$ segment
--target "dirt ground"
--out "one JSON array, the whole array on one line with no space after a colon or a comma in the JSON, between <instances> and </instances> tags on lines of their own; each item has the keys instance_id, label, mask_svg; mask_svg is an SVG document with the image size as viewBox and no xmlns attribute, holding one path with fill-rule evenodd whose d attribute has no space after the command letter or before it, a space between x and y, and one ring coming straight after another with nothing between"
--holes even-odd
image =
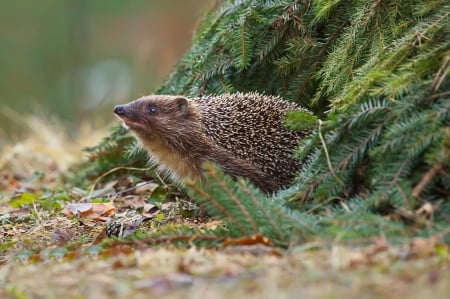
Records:
<instances>
[{"instance_id":1,"label":"dirt ground","mask_svg":"<svg viewBox=\"0 0 450 299\"><path fill-rule=\"evenodd\" d=\"M239 252L220 252L192 248L187 250L149 248L143 251L137 251L127 255L120 255L105 259L98 258L94 256L78 258L69 262L51 260L44 263L26 264L15 262L0 266L0 298L153 298L162 296L169 298L342 298L447 298L450 291L450 273L448 263L433 257L406 261L388 262L389 258L369 265L339 265L340 253L344 256L350 254L347 247L328 250L311 250L287 253L280 256L256 255Z\"/></svg>"}]
</instances>

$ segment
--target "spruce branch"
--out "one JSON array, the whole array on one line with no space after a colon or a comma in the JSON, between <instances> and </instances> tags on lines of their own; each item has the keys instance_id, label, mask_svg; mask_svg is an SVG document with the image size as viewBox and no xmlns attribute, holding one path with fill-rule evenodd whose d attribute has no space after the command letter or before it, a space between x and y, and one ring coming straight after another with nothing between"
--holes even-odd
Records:
<instances>
[{"instance_id":1,"label":"spruce branch","mask_svg":"<svg viewBox=\"0 0 450 299\"><path fill-rule=\"evenodd\" d=\"M224 182L223 177L221 178L218 176L216 171L213 165L211 164L205 164L204 167L208 174L211 179L215 180L228 196L229 199L238 207L241 212L246 218L246 219L251 226L253 230L253 234L256 234L258 231L256 224L253 220L248 211L242 204L241 202L230 189L228 185Z\"/></svg>"},{"instance_id":2,"label":"spruce branch","mask_svg":"<svg viewBox=\"0 0 450 299\"><path fill-rule=\"evenodd\" d=\"M252 202L254 206L258 208L258 209L264 216L270 224L277 234L278 238L281 240L284 238L278 223L276 223L276 220L268 213L267 208L262 205L260 199L256 198L255 196L248 187L246 182L242 179L238 179L238 182L243 191L245 192L248 197Z\"/></svg>"},{"instance_id":3,"label":"spruce branch","mask_svg":"<svg viewBox=\"0 0 450 299\"><path fill-rule=\"evenodd\" d=\"M191 180L187 180L186 184L190 189L196 193L196 198L202 202L210 204L216 209L212 210L210 206L209 208L210 212L221 215L225 216L239 229L241 234L246 234L247 231L241 223L219 202L212 196L203 190L201 186L198 182Z\"/></svg>"},{"instance_id":4,"label":"spruce branch","mask_svg":"<svg viewBox=\"0 0 450 299\"><path fill-rule=\"evenodd\" d=\"M378 204L379 203L383 201L386 200L387 196L391 191L392 187L398 184L398 181L400 177L403 173L407 164L411 162L412 161L408 158L403 161L395 174L386 186L383 187L384 190L382 191L381 195L377 196L378 200Z\"/></svg>"}]
</instances>

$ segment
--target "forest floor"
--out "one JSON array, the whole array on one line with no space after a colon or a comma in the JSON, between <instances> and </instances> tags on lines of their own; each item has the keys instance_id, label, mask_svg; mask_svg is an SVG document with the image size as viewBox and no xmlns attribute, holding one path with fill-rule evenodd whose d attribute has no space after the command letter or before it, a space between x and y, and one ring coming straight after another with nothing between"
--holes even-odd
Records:
<instances>
[{"instance_id":1,"label":"forest floor","mask_svg":"<svg viewBox=\"0 0 450 299\"><path fill-rule=\"evenodd\" d=\"M201 220L183 217L178 213L170 215L177 203L167 202L155 206L146 202L146 195L160 186L153 183L127 193L116 193L114 199L93 202L86 196L91 191L65 184L62 178L71 164L81 160L81 147L94 143L107 132L85 131L75 142L46 124L32 119L30 126L34 130L28 139L5 146L0 154L0 298L152 298L160 295L166 298L375 298L447 298L450 293L450 248L437 237L422 239L418 238L404 244L390 244L382 236L352 245L340 243L338 236L332 243L318 239L294 246L286 250L260 244L249 244L234 241L234 245L215 248L183 247L161 244L153 246L145 240L145 230L157 230L164 226L177 225L206 226L210 228L218 224L217 220ZM153 220L144 223L135 233L143 235L139 240L108 239L105 235L105 223L115 217L134 215L132 211L140 211ZM111 185L102 189L115 191L115 186Z\"/></svg>"}]
</instances>

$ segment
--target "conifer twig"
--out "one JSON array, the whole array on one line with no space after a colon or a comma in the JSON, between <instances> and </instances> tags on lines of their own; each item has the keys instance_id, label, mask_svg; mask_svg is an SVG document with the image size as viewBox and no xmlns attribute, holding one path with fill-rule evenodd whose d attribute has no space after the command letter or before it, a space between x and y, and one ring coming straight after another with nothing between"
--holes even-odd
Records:
<instances>
[{"instance_id":1,"label":"conifer twig","mask_svg":"<svg viewBox=\"0 0 450 299\"><path fill-rule=\"evenodd\" d=\"M255 206L261 211L266 218L266 220L270 223L272 227L276 232L281 241L283 239L283 235L279 227L279 226L274 220L262 204L260 200L258 200L250 190L244 180L240 179L239 178L238 182L242 189L248 196L252 201Z\"/></svg>"},{"instance_id":2,"label":"conifer twig","mask_svg":"<svg viewBox=\"0 0 450 299\"><path fill-rule=\"evenodd\" d=\"M323 123L322 120L319 119L319 123L318 132L320 140L321 140L322 146L324 150L325 155L328 167L330 171L334 176L335 174L334 169L333 169L327 148L325 141L322 134L321 129Z\"/></svg>"},{"instance_id":3,"label":"conifer twig","mask_svg":"<svg viewBox=\"0 0 450 299\"><path fill-rule=\"evenodd\" d=\"M436 165L435 165L427 171L420 181L414 188L411 194L415 198L417 198L429 182L430 180L436 176L436 174L440 172L443 166L441 163Z\"/></svg>"},{"instance_id":4,"label":"conifer twig","mask_svg":"<svg viewBox=\"0 0 450 299\"><path fill-rule=\"evenodd\" d=\"M432 82L431 88L433 91L437 91L447 75L449 73L450 69L450 59L447 59L444 63L438 70L436 73Z\"/></svg>"},{"instance_id":5,"label":"conifer twig","mask_svg":"<svg viewBox=\"0 0 450 299\"><path fill-rule=\"evenodd\" d=\"M187 179L186 184L188 186L199 195L204 198L204 200L212 204L217 210L218 211L228 218L237 226L241 233L245 234L246 230L237 219L220 204L215 199L202 189L198 187L194 180L188 180Z\"/></svg>"},{"instance_id":6,"label":"conifer twig","mask_svg":"<svg viewBox=\"0 0 450 299\"><path fill-rule=\"evenodd\" d=\"M248 211L240 201L233 193L228 187L224 181L224 180L218 177L216 172L213 167L209 166L207 170L210 177L216 181L225 192L228 196L236 205L242 213L247 219L247 220L250 224L255 234L258 233L258 229L256 224L253 219L250 215Z\"/></svg>"},{"instance_id":7,"label":"conifer twig","mask_svg":"<svg viewBox=\"0 0 450 299\"><path fill-rule=\"evenodd\" d=\"M442 97L449 96L450 96L450 91L445 91L447 92L437 93L439 94L434 94L426 98L425 101L430 101L438 99Z\"/></svg>"},{"instance_id":8,"label":"conifer twig","mask_svg":"<svg viewBox=\"0 0 450 299\"><path fill-rule=\"evenodd\" d=\"M145 171L146 171L150 168L142 168L128 167L120 166L109 170L97 178L95 180L92 185L88 196L82 199L83 200L90 199L95 189L95 187L98 183L101 180L106 176L116 171L124 169L126 170Z\"/></svg>"}]
</instances>

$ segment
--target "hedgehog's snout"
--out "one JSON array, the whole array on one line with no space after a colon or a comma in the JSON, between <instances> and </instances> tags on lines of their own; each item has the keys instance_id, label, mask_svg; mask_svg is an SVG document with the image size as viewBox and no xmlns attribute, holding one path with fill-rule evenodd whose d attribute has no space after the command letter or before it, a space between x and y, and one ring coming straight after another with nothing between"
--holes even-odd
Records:
<instances>
[{"instance_id":1,"label":"hedgehog's snout","mask_svg":"<svg viewBox=\"0 0 450 299\"><path fill-rule=\"evenodd\" d=\"M114 112L114 113L118 115L119 116L123 116L125 113L125 107L122 105L117 105L116 107L115 105Z\"/></svg>"}]
</instances>

